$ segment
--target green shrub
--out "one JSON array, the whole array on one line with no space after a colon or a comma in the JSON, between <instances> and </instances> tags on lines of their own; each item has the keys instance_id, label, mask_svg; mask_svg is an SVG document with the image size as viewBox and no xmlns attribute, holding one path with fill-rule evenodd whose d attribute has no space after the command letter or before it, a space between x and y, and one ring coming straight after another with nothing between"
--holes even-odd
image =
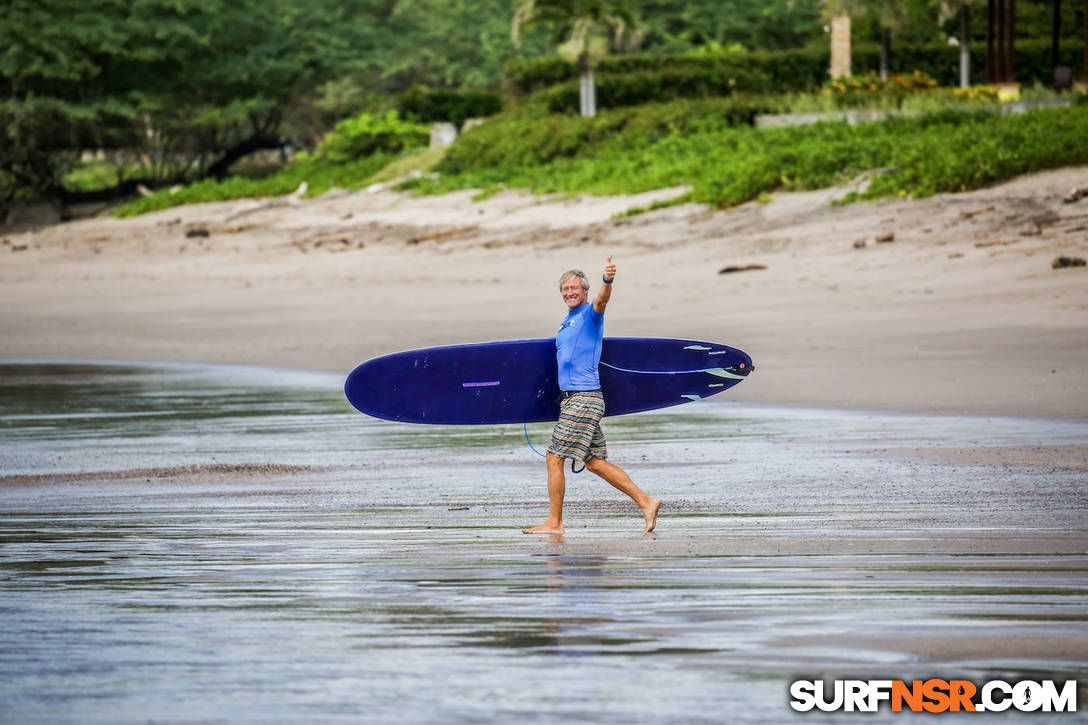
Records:
<instances>
[{"instance_id":1,"label":"green shrub","mask_svg":"<svg viewBox=\"0 0 1088 725\"><path fill-rule=\"evenodd\" d=\"M557 56L536 58L514 58L503 65L504 82L510 92L523 95L564 82L577 77L578 73L577 68L569 62Z\"/></svg>"},{"instance_id":2,"label":"green shrub","mask_svg":"<svg viewBox=\"0 0 1088 725\"><path fill-rule=\"evenodd\" d=\"M340 121L330 133L326 134L316 150L315 157L326 162L345 163L377 153L397 153L405 149L426 145L429 139L429 130L426 126L401 120L396 111L389 111L384 116L376 117L366 113Z\"/></svg>"},{"instance_id":3,"label":"green shrub","mask_svg":"<svg viewBox=\"0 0 1088 725\"><path fill-rule=\"evenodd\" d=\"M459 127L469 118L486 117L499 113L502 109L502 98L499 93L487 91L470 91L454 89L432 89L416 85L401 97L400 110L403 115L420 123L450 122Z\"/></svg>"},{"instance_id":4,"label":"green shrub","mask_svg":"<svg viewBox=\"0 0 1088 725\"><path fill-rule=\"evenodd\" d=\"M774 110L774 104L765 98L737 97L679 101L604 111L592 118L569 115L537 115L513 113L499 117L458 137L437 169L440 173L460 173L483 168L511 168L544 164L560 158L594 155L607 148L645 145L672 134L684 134L722 129L737 125L751 125L755 114Z\"/></svg>"}]
</instances>

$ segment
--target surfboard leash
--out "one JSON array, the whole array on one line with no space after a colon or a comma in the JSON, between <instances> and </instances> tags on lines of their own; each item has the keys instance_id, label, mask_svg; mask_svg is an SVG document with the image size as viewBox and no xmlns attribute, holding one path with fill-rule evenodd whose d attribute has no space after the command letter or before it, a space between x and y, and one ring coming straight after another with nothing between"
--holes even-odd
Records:
<instances>
[{"instance_id":1,"label":"surfboard leash","mask_svg":"<svg viewBox=\"0 0 1088 725\"><path fill-rule=\"evenodd\" d=\"M546 455L537 450L533 445L528 435L527 428L527 423L524 423L523 426L525 438L527 443L532 450L532 451L543 457Z\"/></svg>"},{"instance_id":2,"label":"surfboard leash","mask_svg":"<svg viewBox=\"0 0 1088 725\"><path fill-rule=\"evenodd\" d=\"M528 435L527 428L527 423L523 423L523 429L526 441L533 452L542 457L546 457L545 454L537 450L533 445ZM571 458L571 469L572 473L579 473L585 470L585 465L580 469L575 469L575 459Z\"/></svg>"}]
</instances>

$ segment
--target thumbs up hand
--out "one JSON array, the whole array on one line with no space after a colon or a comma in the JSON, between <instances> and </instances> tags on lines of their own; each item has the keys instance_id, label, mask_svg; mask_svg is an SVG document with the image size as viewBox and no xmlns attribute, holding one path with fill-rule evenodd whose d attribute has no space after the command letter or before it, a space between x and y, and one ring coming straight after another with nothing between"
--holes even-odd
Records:
<instances>
[{"instance_id":1,"label":"thumbs up hand","mask_svg":"<svg viewBox=\"0 0 1088 725\"><path fill-rule=\"evenodd\" d=\"M611 283L616 275L616 266L613 260L613 256L609 254L604 271L603 280L606 283Z\"/></svg>"}]
</instances>

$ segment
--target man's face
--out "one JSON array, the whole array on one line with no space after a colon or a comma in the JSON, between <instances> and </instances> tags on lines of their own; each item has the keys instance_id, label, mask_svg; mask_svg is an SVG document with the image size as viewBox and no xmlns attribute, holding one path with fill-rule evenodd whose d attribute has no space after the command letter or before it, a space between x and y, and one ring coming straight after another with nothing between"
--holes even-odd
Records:
<instances>
[{"instance_id":1,"label":"man's face","mask_svg":"<svg viewBox=\"0 0 1088 725\"><path fill-rule=\"evenodd\" d=\"M587 292L583 287L581 277L574 276L566 281L561 286L561 295L569 310L573 310L587 301Z\"/></svg>"}]
</instances>

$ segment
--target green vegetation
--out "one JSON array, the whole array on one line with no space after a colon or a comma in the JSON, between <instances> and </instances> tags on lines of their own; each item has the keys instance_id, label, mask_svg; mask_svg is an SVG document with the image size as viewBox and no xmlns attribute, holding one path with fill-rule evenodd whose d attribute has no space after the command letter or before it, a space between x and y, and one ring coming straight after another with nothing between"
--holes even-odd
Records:
<instances>
[{"instance_id":1,"label":"green vegetation","mask_svg":"<svg viewBox=\"0 0 1088 725\"><path fill-rule=\"evenodd\" d=\"M277 196L294 192L303 183L308 184L304 196L311 197L320 195L334 188L356 189L371 183L371 179L390 163L398 160L407 171L419 164L412 161L419 155L419 148L428 141L427 127L400 120L395 111L389 111L385 116L376 118L367 113L342 121L322 140L314 154L300 153L296 161L262 177L233 176L222 180L208 179L178 189L163 190L123 206L116 212L118 216L129 216L188 203L199 203L249 197Z\"/></svg>"},{"instance_id":2,"label":"green vegetation","mask_svg":"<svg viewBox=\"0 0 1088 725\"><path fill-rule=\"evenodd\" d=\"M449 122L460 128L468 118L480 118L495 115L502 110L502 97L498 92L448 89L432 89L421 86L415 86L401 96L400 109L402 113L420 123Z\"/></svg>"},{"instance_id":3,"label":"green vegetation","mask_svg":"<svg viewBox=\"0 0 1088 725\"><path fill-rule=\"evenodd\" d=\"M232 176L222 180L208 179L176 189L165 189L127 204L117 210L117 216L125 217L185 204L228 200L238 198L279 196L295 192L303 182L307 185L304 198L319 196L334 188L357 189L375 183L397 179L414 170L428 171L442 159L446 149L428 150L425 145L428 140L428 131L426 127L399 119L395 111L389 111L384 117L376 118L367 113L338 123L335 129L326 135L313 154L300 153L297 160L263 175Z\"/></svg>"},{"instance_id":4,"label":"green vegetation","mask_svg":"<svg viewBox=\"0 0 1088 725\"><path fill-rule=\"evenodd\" d=\"M84 3L77 0L20 0L4 4L0 19L0 167L16 184L33 192L64 199L73 193L61 183L83 149L123 149L144 162L134 179L162 184L209 173L220 176L232 162L253 150L280 145L286 109L330 73L351 63L351 41L361 42L366 29L349 20L361 1L315 0L304 7L286 0L239 0L230 3L195 0L147 0L137 3ZM0 198L11 195L12 189L0 189Z\"/></svg>"},{"instance_id":5,"label":"green vegetation","mask_svg":"<svg viewBox=\"0 0 1088 725\"><path fill-rule=\"evenodd\" d=\"M65 0L13 0L0 6L0 218L12 199L48 198L63 203L130 196L141 184L154 189L189 183L182 191L140 200L129 208L293 190L304 177L313 193L334 184L352 188L365 183L384 165L427 168L438 156L420 154L421 124L492 116L496 119L464 138L441 163L446 175L480 174L482 169L525 169L552 161L601 158L744 126L759 111L890 108L932 112L959 106L994 107L984 90L964 99L949 88L896 95L891 87L870 93L858 86L848 98L818 93L829 63L823 0L653 0L309 0L142 0L136 3ZM959 50L948 42L959 30L953 4L930 0L870 0L852 4L854 70L861 74L878 67L881 41L891 36L889 67L892 75L920 71L947 87L956 83ZM1050 35L1053 8L1061 13L1059 62L1078 76L1084 66L1083 9L1074 3L1022 0L1016 4L1016 77L1027 83L1051 78ZM254 151L310 149L339 121L337 136L326 140L324 151L260 178L241 174ZM591 59L604 120L587 124L563 118L579 106L577 74L587 72ZM973 77L979 81L985 68L985 14L972 10L970 55ZM105 152L103 161L80 163L87 151ZM581 37L580 52L557 58L556 48L571 50Z\"/></svg>"},{"instance_id":6,"label":"green vegetation","mask_svg":"<svg viewBox=\"0 0 1088 725\"><path fill-rule=\"evenodd\" d=\"M802 127L763 129L731 125L724 117L710 116L667 135L661 123L620 123L615 115L603 114L602 120L555 117L548 122L510 121L497 131L509 149L527 149L540 140L541 125L557 143L532 155L495 153L474 155L455 145L438 168L444 176L410 182L404 187L430 193L469 188L483 188L485 195L506 188L529 188L538 193L561 192L607 194L634 193L687 184L694 189L685 199L724 207L751 200L776 189L816 189L847 180L867 170L890 169L875 177L865 193L852 195L851 200L897 195L921 196L977 188L1021 173L1088 162L1088 105L1066 109L1044 109L1017 116L956 112L856 125L828 122ZM465 136L463 142L477 149L487 145L484 126ZM619 126L616 133L601 133L598 123Z\"/></svg>"},{"instance_id":7,"label":"green vegetation","mask_svg":"<svg viewBox=\"0 0 1088 725\"><path fill-rule=\"evenodd\" d=\"M77 202L87 186L67 186L84 150L101 150L139 162L114 179L122 193L140 183L155 187L226 175L233 164L253 151L291 146L305 149L336 121L368 110L377 114L399 106L399 94L418 84L443 87L499 87L502 63L512 55L509 0L248 0L152 0L88 3L77 0L13 0L0 4L0 168L0 218L8 200L35 196ZM538 54L548 43L544 31L526 39L525 52Z\"/></svg>"},{"instance_id":8,"label":"green vegetation","mask_svg":"<svg viewBox=\"0 0 1088 725\"><path fill-rule=\"evenodd\" d=\"M368 113L340 121L331 133L326 134L313 156L317 159L335 164L343 164L379 153L394 153L427 144L430 130L425 126L401 120L396 111L388 111L383 117L375 117Z\"/></svg>"},{"instance_id":9,"label":"green vegetation","mask_svg":"<svg viewBox=\"0 0 1088 725\"><path fill-rule=\"evenodd\" d=\"M671 135L687 135L752 125L757 114L870 109L899 109L929 112L976 110L999 110L996 89L989 86L955 89L934 87L933 79L918 73L881 82L872 74L831 82L818 92L771 95L744 95L698 99L679 99L666 103L652 103L605 111L592 118L549 113L547 107L532 103L510 110L458 139L437 170L444 174L459 174L486 168L516 168L544 164L560 158L579 156L593 157L611 149L641 148ZM1029 89L1024 92L1038 99L1059 97L1045 89Z\"/></svg>"},{"instance_id":10,"label":"green vegetation","mask_svg":"<svg viewBox=\"0 0 1088 725\"><path fill-rule=\"evenodd\" d=\"M431 172L444 157L447 151L447 146L431 149L419 149L405 153L391 161L377 172L365 180L365 185L394 181L416 171L424 173Z\"/></svg>"},{"instance_id":11,"label":"green vegetation","mask_svg":"<svg viewBox=\"0 0 1088 725\"><path fill-rule=\"evenodd\" d=\"M159 190L150 196L140 198L117 209L115 216L126 217L186 204L201 203L251 197L281 196L296 191L304 181L307 185L306 197L318 196L334 188L356 189L366 185L368 179L394 158L390 154L377 153L370 156L346 163L329 163L310 158L297 161L264 178L253 178L234 176L222 180L208 179L185 186L175 192L168 189Z\"/></svg>"},{"instance_id":12,"label":"green vegetation","mask_svg":"<svg viewBox=\"0 0 1088 725\"><path fill-rule=\"evenodd\" d=\"M642 148L670 136L725 129L737 125L750 125L756 113L775 110L768 98L714 98L702 100L686 100L605 111L591 118L523 109L498 117L458 138L436 170L443 174L461 174L489 168L510 170L547 164L557 159L579 156L596 156L609 148L632 149Z\"/></svg>"},{"instance_id":13,"label":"green vegetation","mask_svg":"<svg viewBox=\"0 0 1088 725\"><path fill-rule=\"evenodd\" d=\"M693 192L675 202L691 200L724 207L763 197L777 189L815 189L845 181L867 170L892 168L875 177L865 193L848 196L847 201L893 195L919 196L975 188L1025 172L1088 162L1088 103L1069 109L1045 109L1010 118L998 115L994 88L984 86L965 90L932 88L932 80L918 74L883 83L866 77L832 83L819 93L684 100L609 110L591 118L547 112L531 105L515 108L460 136L451 148L430 150L411 146L424 140L421 127L399 120L393 112L378 120L366 114L337 125L312 155L300 154L299 160L263 178L239 177L199 182L172 193L165 190L122 207L117 214L126 216L182 204L291 193L306 181L308 198L335 188L355 189L404 177L411 171L438 171L440 177L415 179L401 185L425 194L478 187L485 196L505 188L529 188L539 193L636 193L669 186L690 185ZM897 108L926 111L929 115L851 126L839 121L802 127L753 129L755 114L801 109L813 110L852 108ZM1030 91L1036 97L1056 96L1044 88ZM352 159L352 150L361 148L371 153Z\"/></svg>"},{"instance_id":14,"label":"green vegetation","mask_svg":"<svg viewBox=\"0 0 1088 725\"><path fill-rule=\"evenodd\" d=\"M120 183L126 172L125 168L105 159L76 164L63 178L64 187L74 191L89 191L110 187Z\"/></svg>"}]
</instances>

